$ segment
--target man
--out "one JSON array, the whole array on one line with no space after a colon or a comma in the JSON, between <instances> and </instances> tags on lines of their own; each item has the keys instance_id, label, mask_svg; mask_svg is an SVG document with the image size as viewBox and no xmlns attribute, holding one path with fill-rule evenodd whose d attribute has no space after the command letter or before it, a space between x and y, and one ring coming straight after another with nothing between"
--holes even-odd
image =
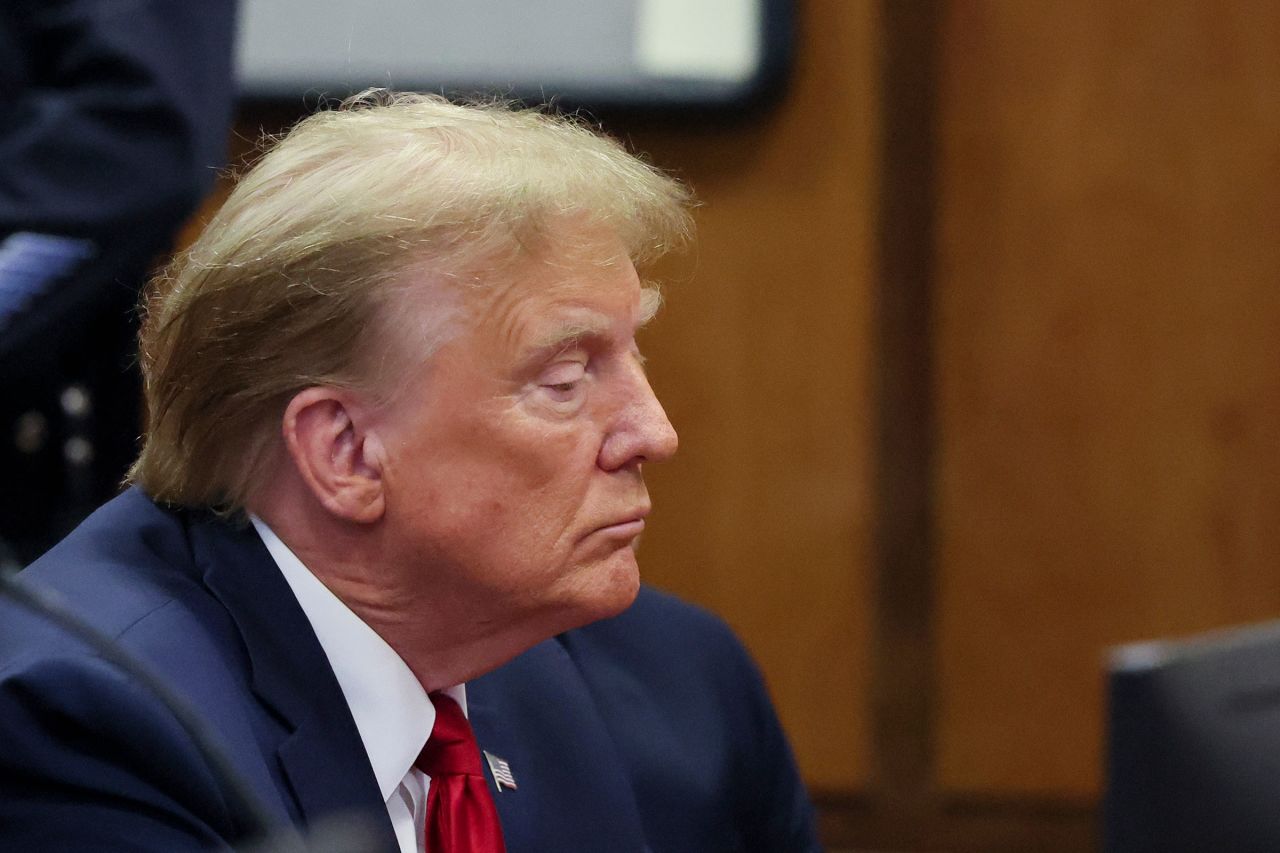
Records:
<instances>
[{"instance_id":1,"label":"man","mask_svg":"<svg viewBox=\"0 0 1280 853\"><path fill-rule=\"evenodd\" d=\"M607 140L570 121L493 106L457 106L429 96L372 94L303 121L244 177L202 236L161 278L141 336L149 425L131 491L109 504L24 573L24 582L58 590L72 609L146 663L191 704L220 737L236 773L277 819L312 826L338 814L372 815L375 839L386 850L622 851L813 850L810 808L756 670L720 622L639 585L635 548L650 508L641 468L673 454L677 437L646 381L634 336L659 304L635 270L687 236L686 191ZM81 645L30 617L4 611L0 618L0 848L182 850L229 844L246 829L230 788L156 699Z\"/></svg>"}]
</instances>

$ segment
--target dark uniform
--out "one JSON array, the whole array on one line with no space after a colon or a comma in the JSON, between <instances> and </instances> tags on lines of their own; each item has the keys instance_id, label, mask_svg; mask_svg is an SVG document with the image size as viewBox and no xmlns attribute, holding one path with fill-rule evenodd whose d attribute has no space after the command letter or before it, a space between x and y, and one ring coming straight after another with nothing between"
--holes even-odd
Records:
<instances>
[{"instance_id":1,"label":"dark uniform","mask_svg":"<svg viewBox=\"0 0 1280 853\"><path fill-rule=\"evenodd\" d=\"M73 523L115 491L135 452L139 426L139 382L134 364L137 295L151 267L171 247L176 231L206 192L223 162L234 97L232 74L235 0L7 0L0 4L0 102L8 113L0 125L0 539L12 558L25 563L62 536Z\"/></svg>"}]
</instances>

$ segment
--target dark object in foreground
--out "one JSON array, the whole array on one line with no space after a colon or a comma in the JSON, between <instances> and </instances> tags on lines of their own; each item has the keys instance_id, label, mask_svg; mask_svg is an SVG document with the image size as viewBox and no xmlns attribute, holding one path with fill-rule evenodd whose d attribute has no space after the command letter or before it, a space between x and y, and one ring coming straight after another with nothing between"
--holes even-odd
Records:
<instances>
[{"instance_id":1,"label":"dark object in foreground","mask_svg":"<svg viewBox=\"0 0 1280 853\"><path fill-rule=\"evenodd\" d=\"M1104 806L1104 846L1107 853L1187 853L1217 850L1245 853L1280 850L1280 677L1280 621L1182 641L1125 646L1115 651L1111 666L1106 798Z\"/></svg>"}]
</instances>

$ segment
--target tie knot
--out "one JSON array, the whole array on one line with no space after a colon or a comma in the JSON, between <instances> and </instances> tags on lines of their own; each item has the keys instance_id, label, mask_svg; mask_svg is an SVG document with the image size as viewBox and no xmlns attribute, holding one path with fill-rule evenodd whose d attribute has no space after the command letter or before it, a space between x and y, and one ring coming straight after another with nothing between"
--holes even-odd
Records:
<instances>
[{"instance_id":1,"label":"tie knot","mask_svg":"<svg viewBox=\"0 0 1280 853\"><path fill-rule=\"evenodd\" d=\"M428 740L414 765L431 779L446 775L461 775L482 776L482 771L479 750L470 724L456 701L443 693L433 693L428 695L436 710L435 722Z\"/></svg>"}]
</instances>

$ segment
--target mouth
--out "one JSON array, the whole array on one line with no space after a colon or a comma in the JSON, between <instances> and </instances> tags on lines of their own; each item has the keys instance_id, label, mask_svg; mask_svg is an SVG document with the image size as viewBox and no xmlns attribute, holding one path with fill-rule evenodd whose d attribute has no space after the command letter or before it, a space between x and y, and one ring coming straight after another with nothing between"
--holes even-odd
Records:
<instances>
[{"instance_id":1,"label":"mouth","mask_svg":"<svg viewBox=\"0 0 1280 853\"><path fill-rule=\"evenodd\" d=\"M637 518L612 524L599 528L596 533L610 538L627 539L635 538L643 532L645 525L645 520Z\"/></svg>"},{"instance_id":2,"label":"mouth","mask_svg":"<svg viewBox=\"0 0 1280 853\"><path fill-rule=\"evenodd\" d=\"M601 526L592 532L611 538L626 539L632 539L640 535L645 527L645 519L650 512L650 506L646 504L635 511L617 520Z\"/></svg>"}]
</instances>

